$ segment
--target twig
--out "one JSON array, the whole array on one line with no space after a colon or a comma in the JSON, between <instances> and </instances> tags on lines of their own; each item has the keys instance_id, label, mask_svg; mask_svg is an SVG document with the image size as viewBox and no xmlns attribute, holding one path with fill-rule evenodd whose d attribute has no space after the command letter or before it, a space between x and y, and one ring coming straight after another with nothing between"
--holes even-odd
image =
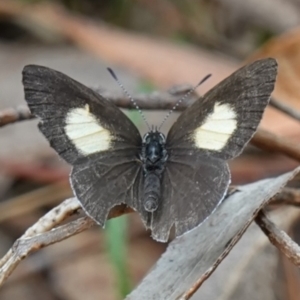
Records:
<instances>
[{"instance_id":1,"label":"twig","mask_svg":"<svg viewBox=\"0 0 300 300\"><path fill-rule=\"evenodd\" d=\"M45 215L41 218L32 226L28 229L20 239L30 237L36 234L40 234L53 228L62 221L69 216L70 216L71 212L77 211L80 207L80 205L76 198L72 198L66 200L56 207L51 210ZM11 249L0 261L0 268L3 266L13 253ZM0 277L2 273L0 269Z\"/></svg>"},{"instance_id":2,"label":"twig","mask_svg":"<svg viewBox=\"0 0 300 300\"><path fill-rule=\"evenodd\" d=\"M182 95L188 91L189 86L183 85L178 86L170 87L169 92L160 92L156 91L149 94L139 94L132 96L140 108L144 110L162 110L171 109L177 102L182 96ZM100 94L111 101L117 106L122 108L131 109L135 109L135 107L130 100L122 95L119 95L114 92L104 91L97 89ZM188 102L180 103L177 108L179 112L187 108L189 104L199 98L199 97L194 91L189 98Z\"/></svg>"},{"instance_id":3,"label":"twig","mask_svg":"<svg viewBox=\"0 0 300 300\"><path fill-rule=\"evenodd\" d=\"M300 162L300 146L290 140L272 133L265 130L259 129L251 140L251 144L268 151L277 152L284 154L289 157L294 159ZM141 109L168 109L174 105L180 96L172 96L168 93L160 93L156 92L151 95L144 95L136 96L135 98L138 105ZM119 106L123 108L132 108L131 101L126 98L122 97L118 97L113 94L106 92L102 92L103 95L113 102ZM178 107L178 110L182 110L186 108L189 104L184 103ZM30 112L27 108L26 115L29 116ZM5 124L9 124L11 120L7 119ZM11 122L16 122L17 120L16 118ZM14 109L9 109L5 111L11 111ZM32 116L28 117L32 119ZM1 122L0 125L1 128Z\"/></svg>"},{"instance_id":4,"label":"twig","mask_svg":"<svg viewBox=\"0 0 300 300\"><path fill-rule=\"evenodd\" d=\"M0 212L1 210L0 219L0 223L5 221L11 218L16 217L29 212L42 206L46 205L50 203L53 204L57 202L72 196L71 190L68 182L64 182L60 183L56 183L48 185L27 193L12 198L0 203ZM43 201L40 200L43 199Z\"/></svg>"},{"instance_id":5,"label":"twig","mask_svg":"<svg viewBox=\"0 0 300 300\"><path fill-rule=\"evenodd\" d=\"M300 190L295 188L293 188L285 187L282 191L273 197L270 202L271 206L272 204L281 205L287 205L300 206Z\"/></svg>"},{"instance_id":6,"label":"twig","mask_svg":"<svg viewBox=\"0 0 300 300\"><path fill-rule=\"evenodd\" d=\"M11 159L0 158L1 171L7 175L14 178L18 178L32 181L41 184L49 184L59 182L67 179L69 172L68 168L64 167L60 168L55 168L52 166L48 166L44 164L39 161L35 162L31 162Z\"/></svg>"},{"instance_id":7,"label":"twig","mask_svg":"<svg viewBox=\"0 0 300 300\"><path fill-rule=\"evenodd\" d=\"M32 244L31 248L27 248L27 250L22 248L22 241L31 240L29 239L33 237L38 238L43 233L53 228L60 223L66 218L81 208L80 204L76 198L72 198L66 200L58 206L50 211L24 233L24 235L15 242L13 246L0 261L0 287L4 282L10 275L20 262L20 261L26 257L32 252L40 249L42 245L46 246L48 244L44 241L41 243L36 245ZM53 238L48 242L53 243ZM52 231L57 232L58 228ZM57 237L62 237L60 236L57 235Z\"/></svg>"},{"instance_id":8,"label":"twig","mask_svg":"<svg viewBox=\"0 0 300 300\"><path fill-rule=\"evenodd\" d=\"M77 199L78 198L71 198L66 200L56 207L51 210L36 223L25 232L25 234L16 241L13 246L0 261L0 286L3 284L20 262L30 254L42 248L68 238L89 228L96 223L88 217L84 217L64 225L54 228L55 226L59 224L71 215L75 214L82 207ZM132 209L127 207L126 205L119 205L110 212L108 219L120 216L121 215L132 212Z\"/></svg>"},{"instance_id":9,"label":"twig","mask_svg":"<svg viewBox=\"0 0 300 300\"><path fill-rule=\"evenodd\" d=\"M95 224L90 218L84 217L64 225L42 234L27 238L21 238L16 241L13 246L9 253L5 256L6 260L0 270L0 287L4 282L23 259L33 252L52 244L63 240L71 236L81 232L89 228Z\"/></svg>"},{"instance_id":10,"label":"twig","mask_svg":"<svg viewBox=\"0 0 300 300\"><path fill-rule=\"evenodd\" d=\"M174 105L182 96L182 95L190 86L183 85L181 86L175 86L170 89L170 92L154 92L148 95L142 94L135 95L134 98L139 107L145 110L158 110L171 109ZM0 127L19 121L31 119L35 118L30 112L28 107L23 106L14 108L10 108L0 111ZM129 109L135 109L135 108L131 101L125 96L116 94L117 93L99 89L94 89L98 92L104 97L112 102L119 107ZM180 111L183 110L187 107L189 103L195 100L199 97L196 93L193 93L189 99L188 103L182 103L176 108Z\"/></svg>"},{"instance_id":11,"label":"twig","mask_svg":"<svg viewBox=\"0 0 300 300\"><path fill-rule=\"evenodd\" d=\"M291 107L284 103L274 99L275 98L271 98L270 102L270 106L271 106L277 109L291 117L299 121L300 121L300 112L295 109L296 108Z\"/></svg>"},{"instance_id":12,"label":"twig","mask_svg":"<svg viewBox=\"0 0 300 300\"><path fill-rule=\"evenodd\" d=\"M259 129L254 136L251 141L251 143L261 149L273 152L278 152L283 154L298 161L300 161L300 147L298 144L291 141L290 140L265 130Z\"/></svg>"},{"instance_id":13,"label":"twig","mask_svg":"<svg viewBox=\"0 0 300 300\"><path fill-rule=\"evenodd\" d=\"M1 127L8 124L14 123L14 122L26 120L34 118L31 114L27 107L23 106L21 106L14 108L10 108L0 111L0 127Z\"/></svg>"},{"instance_id":14,"label":"twig","mask_svg":"<svg viewBox=\"0 0 300 300\"><path fill-rule=\"evenodd\" d=\"M285 232L277 228L275 224L268 218L262 209L257 216L255 220L258 225L267 236L272 244L278 248L291 262L297 266L300 266L300 249L299 245L294 242Z\"/></svg>"}]
</instances>

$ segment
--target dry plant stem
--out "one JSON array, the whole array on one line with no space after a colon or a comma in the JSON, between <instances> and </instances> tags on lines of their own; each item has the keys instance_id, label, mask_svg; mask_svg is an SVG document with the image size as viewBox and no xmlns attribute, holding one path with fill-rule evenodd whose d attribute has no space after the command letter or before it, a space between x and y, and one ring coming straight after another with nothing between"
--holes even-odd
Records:
<instances>
[{"instance_id":1,"label":"dry plant stem","mask_svg":"<svg viewBox=\"0 0 300 300\"><path fill-rule=\"evenodd\" d=\"M133 96L138 106L144 110L160 110L171 109L177 102L180 99L193 87L188 85L177 85L170 88L168 92L160 92L156 91L149 94L138 94ZM106 90L97 89L96 91L106 98L113 102L117 106L121 108L130 109L136 109L132 103L128 98L123 95L119 95L115 92L111 92ZM187 108L189 104L199 98L196 92L193 92L189 97L188 101L180 104L177 108L178 111L181 111Z\"/></svg>"},{"instance_id":2,"label":"dry plant stem","mask_svg":"<svg viewBox=\"0 0 300 300\"><path fill-rule=\"evenodd\" d=\"M187 92L190 86L183 85L181 86L175 86L170 89L171 94L168 92L154 92L148 95L143 94L135 95L134 98L139 107L145 110L150 110L171 109L177 101L181 98L183 94ZM36 118L32 116L27 106L20 106L15 108L8 108L4 110L0 111L0 127L16 122ZM134 105L131 102L128 98L122 95L119 95L114 92L112 92L100 89L94 89L98 92L104 97L112 102L119 107L129 109L135 109ZM195 100L199 97L196 93L193 93L189 99L189 102ZM178 110L183 110L187 107L187 103L183 103L178 106Z\"/></svg>"},{"instance_id":3,"label":"dry plant stem","mask_svg":"<svg viewBox=\"0 0 300 300\"><path fill-rule=\"evenodd\" d=\"M270 106L271 106L279 110L293 118L299 121L300 121L300 112L294 109L294 108L287 105L286 104L274 99L275 98L271 98L270 102Z\"/></svg>"},{"instance_id":4,"label":"dry plant stem","mask_svg":"<svg viewBox=\"0 0 300 300\"><path fill-rule=\"evenodd\" d=\"M83 231L96 224L93 220L87 217L81 218L56 228L53 228L59 224L69 216L77 212L82 207L77 199L78 198L71 198L66 200L56 207L51 210L36 223L25 232L25 234L16 241L13 246L8 252L0 261L0 286L3 284L20 262L33 252L50 245L59 242ZM113 209L109 214L108 219L122 215L133 211L125 205L119 205Z\"/></svg>"},{"instance_id":5,"label":"dry plant stem","mask_svg":"<svg viewBox=\"0 0 300 300\"><path fill-rule=\"evenodd\" d=\"M300 146L297 144L285 138L272 133L265 130L259 129L253 137L251 141L251 143L261 149L273 152L278 152L283 154L298 161L300 161Z\"/></svg>"},{"instance_id":6,"label":"dry plant stem","mask_svg":"<svg viewBox=\"0 0 300 300\"><path fill-rule=\"evenodd\" d=\"M31 237L35 235L40 234L49 230L53 228L60 223L69 216L76 212L77 210L81 208L80 204L76 198L71 198L66 200L56 207L51 210L41 218L32 226L24 233L25 234L18 239L22 239ZM12 250L9 250L7 254L0 260L0 268L5 264L12 254ZM0 270L0 277L1 275L1 268Z\"/></svg>"},{"instance_id":7,"label":"dry plant stem","mask_svg":"<svg viewBox=\"0 0 300 300\"><path fill-rule=\"evenodd\" d=\"M256 222L262 230L267 236L272 244L278 248L291 262L297 266L300 266L300 249L299 245L294 242L285 232L277 228L275 224L268 218L263 210L261 210L256 218Z\"/></svg>"},{"instance_id":8,"label":"dry plant stem","mask_svg":"<svg viewBox=\"0 0 300 300\"><path fill-rule=\"evenodd\" d=\"M262 149L269 151L281 153L300 162L300 146L283 137L278 136L270 132L260 129L255 134L251 141L252 144ZM167 100L164 93L154 93L152 98L149 96L134 97L137 99L137 103L141 109L167 109L173 106L177 101L178 97L173 97L173 101L170 101L170 94L169 96L169 100ZM126 108L131 108L132 104L131 104L130 100L126 99L123 97L116 97L106 92L101 93L110 100L121 107ZM186 102L184 104L178 107L178 110L182 110L188 106ZM6 123L0 123L0 127L6 124L10 124L10 119L6 119ZM24 115L28 116L29 120L31 117L28 108L27 111ZM9 109L5 111L13 110L14 109ZM4 113L0 113L0 115ZM14 122L18 120L14 120Z\"/></svg>"},{"instance_id":9,"label":"dry plant stem","mask_svg":"<svg viewBox=\"0 0 300 300\"><path fill-rule=\"evenodd\" d=\"M72 191L71 193L69 182L65 181L54 183L35 190L17 196L0 203L0 212L1 210L0 219L0 223L12 218L20 216L30 212L42 206L49 204L56 204L63 199L65 199L72 196ZM43 199L43 201L40 200Z\"/></svg>"},{"instance_id":10,"label":"dry plant stem","mask_svg":"<svg viewBox=\"0 0 300 300\"><path fill-rule=\"evenodd\" d=\"M26 106L20 106L16 108L10 108L0 111L0 127L1 127L8 124L14 123L14 122L26 120L34 118Z\"/></svg>"},{"instance_id":11,"label":"dry plant stem","mask_svg":"<svg viewBox=\"0 0 300 300\"><path fill-rule=\"evenodd\" d=\"M24 234L21 238L26 238L48 231L63 221L70 216L76 213L80 208L81 210L81 206L77 198L73 197L64 201L60 204L51 210L41 218L40 217L39 221L29 228Z\"/></svg>"},{"instance_id":12,"label":"dry plant stem","mask_svg":"<svg viewBox=\"0 0 300 300\"><path fill-rule=\"evenodd\" d=\"M6 255L6 260L0 270L0 287L4 282L23 259L33 252L52 244L63 240L71 236L81 232L89 228L95 224L90 218L86 217L75 220L67 224L51 230L45 233L36 235L36 236L24 238L24 236L16 241L13 246L9 253L9 256Z\"/></svg>"},{"instance_id":13,"label":"dry plant stem","mask_svg":"<svg viewBox=\"0 0 300 300\"><path fill-rule=\"evenodd\" d=\"M281 192L271 199L270 204L281 205L289 205L300 206L300 190L295 188L293 188L285 187Z\"/></svg>"}]
</instances>

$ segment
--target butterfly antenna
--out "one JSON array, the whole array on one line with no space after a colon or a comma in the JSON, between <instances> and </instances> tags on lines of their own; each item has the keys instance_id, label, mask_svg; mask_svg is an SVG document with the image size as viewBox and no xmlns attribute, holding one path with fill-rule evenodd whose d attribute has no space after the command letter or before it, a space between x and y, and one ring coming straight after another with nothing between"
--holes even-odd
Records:
<instances>
[{"instance_id":1,"label":"butterfly antenna","mask_svg":"<svg viewBox=\"0 0 300 300\"><path fill-rule=\"evenodd\" d=\"M167 114L164 118L159 127L158 128L159 131L165 122L176 108L184 101L188 98L188 96L192 93L203 83L209 78L211 77L211 74L208 74L195 86L188 91L182 98L177 101L177 102Z\"/></svg>"},{"instance_id":2,"label":"butterfly antenna","mask_svg":"<svg viewBox=\"0 0 300 300\"><path fill-rule=\"evenodd\" d=\"M111 75L116 81L124 93L130 100L133 104L136 110L138 110L138 111L142 117L142 118L147 126L150 132L151 130L151 128L144 114L137 104L135 100L133 98L125 88L121 82L119 80L114 72L111 68L107 68L107 69Z\"/></svg>"}]
</instances>

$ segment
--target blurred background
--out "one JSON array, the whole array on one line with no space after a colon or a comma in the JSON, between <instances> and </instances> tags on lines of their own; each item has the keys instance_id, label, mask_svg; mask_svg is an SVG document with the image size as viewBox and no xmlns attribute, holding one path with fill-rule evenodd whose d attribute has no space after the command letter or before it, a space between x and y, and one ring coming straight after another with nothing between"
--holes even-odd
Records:
<instances>
[{"instance_id":1,"label":"blurred background","mask_svg":"<svg viewBox=\"0 0 300 300\"><path fill-rule=\"evenodd\" d=\"M148 1L142 0L128 1L122 0L100 1L60 0L55 1L39 0L0 0L0 119L2 110L25 104L21 79L22 67L31 63L43 65L56 69L91 87L108 90L121 95L120 89L105 69L109 66L114 69L121 81L131 94L165 91L177 84L195 84L209 72L213 76L197 90L201 95L245 63L262 57L276 57L279 63L279 76L273 96L296 111L300 108L300 2L295 0L249 0L245 1L231 0L159 0ZM22 262L0 291L0 299L90 300L97 299L123 299L146 274L165 250L167 245L153 241L143 227L137 214L131 214L108 222L105 230L96 227L38 252ZM63 200L72 196L68 181L69 166L58 157L38 130L36 119L0 127L0 256L4 255L18 237L48 211ZM213 275L192 298L195 299L266 299L300 299L300 272L273 248L261 232L253 225L235 249ZM262 151L250 145L240 157L230 163L234 184L244 184L283 173L296 167L298 163L281 155ZM300 123L271 107L266 110L261 127L296 142L300 141ZM146 116L150 124L159 125L166 112L158 111L147 112ZM139 114L134 111L126 111L143 133L146 129ZM287 224L287 231L299 242L299 222ZM162 131L166 132L178 115L174 113Z\"/></svg>"}]
</instances>

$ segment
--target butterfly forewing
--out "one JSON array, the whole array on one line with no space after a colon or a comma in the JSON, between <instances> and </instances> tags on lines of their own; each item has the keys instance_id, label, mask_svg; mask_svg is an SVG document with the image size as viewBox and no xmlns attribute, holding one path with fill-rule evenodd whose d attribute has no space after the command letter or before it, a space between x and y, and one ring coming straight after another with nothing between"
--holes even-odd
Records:
<instances>
[{"instance_id":1,"label":"butterfly forewing","mask_svg":"<svg viewBox=\"0 0 300 300\"><path fill-rule=\"evenodd\" d=\"M137 129L129 119L111 102L107 100L97 93L78 82L59 72L45 67L33 65L29 65L24 68L23 73L23 82L25 93L25 98L29 106L32 113L41 119L39 126L40 129L50 142L51 146L68 162L74 165L78 159L84 159L91 158L100 153L130 149L137 154L141 145L141 138Z\"/></svg>"},{"instance_id":2,"label":"butterfly forewing","mask_svg":"<svg viewBox=\"0 0 300 300\"><path fill-rule=\"evenodd\" d=\"M233 158L239 154L253 135L257 128L274 87L277 71L277 62L273 59L263 59L250 64L240 69L224 80L199 99L181 114L172 127L167 137L167 148L174 152L183 153L191 151L211 154L212 156L222 158L226 160Z\"/></svg>"}]
</instances>

